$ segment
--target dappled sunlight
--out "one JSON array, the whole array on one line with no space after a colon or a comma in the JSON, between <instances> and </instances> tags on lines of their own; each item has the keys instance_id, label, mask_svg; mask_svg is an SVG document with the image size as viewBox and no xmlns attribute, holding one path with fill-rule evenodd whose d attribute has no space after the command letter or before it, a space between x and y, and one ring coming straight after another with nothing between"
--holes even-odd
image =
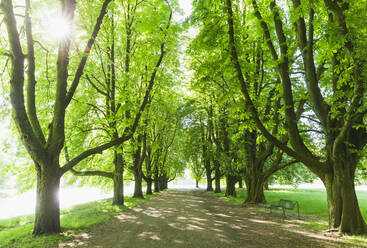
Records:
<instances>
[{"instance_id":1,"label":"dappled sunlight","mask_svg":"<svg viewBox=\"0 0 367 248\"><path fill-rule=\"evenodd\" d=\"M90 236L76 238L81 247L115 247L106 245L112 242L117 242L119 247L237 247L271 247L276 242L276 247L285 247L296 240L299 247L308 247L313 243L317 247L338 247L335 242L340 242L313 232L302 230L297 226L298 220L289 218L283 220L281 216L259 211L254 211L245 207L228 202L202 191L167 191L158 196L154 200L120 214L108 224L96 228ZM190 204L194 202L198 204ZM193 207L190 205L198 205Z\"/></svg>"},{"instance_id":2,"label":"dappled sunlight","mask_svg":"<svg viewBox=\"0 0 367 248\"><path fill-rule=\"evenodd\" d=\"M205 230L205 229L196 225L188 224L187 225L186 230Z\"/></svg>"},{"instance_id":3,"label":"dappled sunlight","mask_svg":"<svg viewBox=\"0 0 367 248\"><path fill-rule=\"evenodd\" d=\"M182 224L178 223L169 223L168 226L169 226L176 229L183 231L186 229L182 227Z\"/></svg>"},{"instance_id":4,"label":"dappled sunlight","mask_svg":"<svg viewBox=\"0 0 367 248\"><path fill-rule=\"evenodd\" d=\"M120 214L120 215L116 217L118 219L124 222L127 221L134 221L138 218L136 216L125 214Z\"/></svg>"},{"instance_id":5,"label":"dappled sunlight","mask_svg":"<svg viewBox=\"0 0 367 248\"><path fill-rule=\"evenodd\" d=\"M161 218L161 217L163 218L162 212L154 208L149 208L145 211L144 212L145 214L152 217L157 218Z\"/></svg>"},{"instance_id":6,"label":"dappled sunlight","mask_svg":"<svg viewBox=\"0 0 367 248\"><path fill-rule=\"evenodd\" d=\"M223 214L219 213L221 214L214 214L219 217L231 218L231 216Z\"/></svg>"},{"instance_id":7,"label":"dappled sunlight","mask_svg":"<svg viewBox=\"0 0 367 248\"><path fill-rule=\"evenodd\" d=\"M276 223L271 221L258 219L249 219L247 220L255 223L270 224L278 225L280 223Z\"/></svg>"},{"instance_id":8,"label":"dappled sunlight","mask_svg":"<svg viewBox=\"0 0 367 248\"><path fill-rule=\"evenodd\" d=\"M63 243L58 245L59 248L74 247L78 247L86 245L89 238L90 240L91 236L91 235L87 233L83 233L79 234L73 235L72 234L73 240L70 242Z\"/></svg>"},{"instance_id":9,"label":"dappled sunlight","mask_svg":"<svg viewBox=\"0 0 367 248\"><path fill-rule=\"evenodd\" d=\"M149 232L144 232L140 234L139 233L138 237L143 238L154 240L160 240L160 238L158 234L157 233Z\"/></svg>"},{"instance_id":10,"label":"dappled sunlight","mask_svg":"<svg viewBox=\"0 0 367 248\"><path fill-rule=\"evenodd\" d=\"M180 240L173 240L174 243L180 244L184 244L184 241Z\"/></svg>"}]
</instances>

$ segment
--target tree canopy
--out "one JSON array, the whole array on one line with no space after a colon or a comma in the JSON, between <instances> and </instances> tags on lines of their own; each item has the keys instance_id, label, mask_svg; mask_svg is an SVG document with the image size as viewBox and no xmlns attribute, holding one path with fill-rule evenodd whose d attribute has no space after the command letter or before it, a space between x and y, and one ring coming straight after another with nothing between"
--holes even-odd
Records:
<instances>
[{"instance_id":1,"label":"tree canopy","mask_svg":"<svg viewBox=\"0 0 367 248\"><path fill-rule=\"evenodd\" d=\"M0 158L0 175L18 174L18 180L31 188L34 182L37 192L36 217L34 235L60 232L60 209L57 195L61 179L72 185L93 185L114 191L113 204L124 205L124 181L135 181L134 197L144 197L142 187L146 185L146 193L163 190L189 167L197 183L205 178L208 191L220 192L225 180L226 196L236 196L235 184L245 182L247 193L246 203L265 203L264 187L274 182L297 184L319 178L326 188L329 211L329 228L348 233L367 233L367 227L360 210L355 190L355 184L365 179L366 161L367 127L366 81L367 1L330 0L316 1L294 0L229 0L223 1L193 0L192 14L182 23L176 17L180 11L178 0L134 0L112 1L66 0L60 1L0 0L0 77L1 83L0 112L2 123L8 125L14 134L15 142L1 141L8 157Z\"/></svg>"}]
</instances>

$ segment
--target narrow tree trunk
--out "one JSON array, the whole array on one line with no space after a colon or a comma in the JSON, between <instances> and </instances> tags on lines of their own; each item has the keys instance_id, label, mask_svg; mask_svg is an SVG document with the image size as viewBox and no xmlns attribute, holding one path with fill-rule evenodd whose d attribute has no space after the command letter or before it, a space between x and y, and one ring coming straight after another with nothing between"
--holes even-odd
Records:
<instances>
[{"instance_id":1,"label":"narrow tree trunk","mask_svg":"<svg viewBox=\"0 0 367 248\"><path fill-rule=\"evenodd\" d=\"M242 177L238 177L238 180L239 188L243 188L243 182Z\"/></svg>"},{"instance_id":2,"label":"narrow tree trunk","mask_svg":"<svg viewBox=\"0 0 367 248\"><path fill-rule=\"evenodd\" d=\"M124 165L122 154L119 153L115 151L115 157L114 161L115 165L115 171L113 179L114 192L113 197L113 205L124 205L124 183L123 179Z\"/></svg>"},{"instance_id":3,"label":"narrow tree trunk","mask_svg":"<svg viewBox=\"0 0 367 248\"><path fill-rule=\"evenodd\" d=\"M159 184L159 180L160 179L156 178L154 180L154 192L159 192L160 191Z\"/></svg>"},{"instance_id":4,"label":"narrow tree trunk","mask_svg":"<svg viewBox=\"0 0 367 248\"><path fill-rule=\"evenodd\" d=\"M199 182L196 178L195 182L196 180L196 188L199 188Z\"/></svg>"},{"instance_id":5,"label":"narrow tree trunk","mask_svg":"<svg viewBox=\"0 0 367 248\"><path fill-rule=\"evenodd\" d=\"M136 198L144 198L143 194L142 185L142 173L141 169L143 168L136 168L134 171L134 193L133 197Z\"/></svg>"},{"instance_id":6,"label":"narrow tree trunk","mask_svg":"<svg viewBox=\"0 0 367 248\"><path fill-rule=\"evenodd\" d=\"M228 175L226 177L226 191L225 196L231 196L236 197L235 185L237 180L236 181L236 176Z\"/></svg>"},{"instance_id":7,"label":"narrow tree trunk","mask_svg":"<svg viewBox=\"0 0 367 248\"><path fill-rule=\"evenodd\" d=\"M215 160L214 159L215 171L215 188L214 192L217 193L221 193L220 179L221 179L220 169L220 165L219 161Z\"/></svg>"},{"instance_id":8,"label":"narrow tree trunk","mask_svg":"<svg viewBox=\"0 0 367 248\"><path fill-rule=\"evenodd\" d=\"M37 164L37 189L35 217L35 222L33 231L33 235L37 235L58 233L61 231L60 224L59 192L60 182L60 177L58 174L58 169L54 166L46 165L42 166L42 170Z\"/></svg>"},{"instance_id":9,"label":"narrow tree trunk","mask_svg":"<svg viewBox=\"0 0 367 248\"><path fill-rule=\"evenodd\" d=\"M253 204L264 203L266 202L264 192L264 181L262 176L256 175L252 175L246 179L247 197L246 195L245 203L251 203Z\"/></svg>"},{"instance_id":10,"label":"narrow tree trunk","mask_svg":"<svg viewBox=\"0 0 367 248\"><path fill-rule=\"evenodd\" d=\"M206 171L206 177L207 185L207 189L205 190L209 191L213 191L212 180L213 182L212 178L211 173L212 175L212 171L210 167L210 160L209 162L209 166L206 165L205 167Z\"/></svg>"}]
</instances>

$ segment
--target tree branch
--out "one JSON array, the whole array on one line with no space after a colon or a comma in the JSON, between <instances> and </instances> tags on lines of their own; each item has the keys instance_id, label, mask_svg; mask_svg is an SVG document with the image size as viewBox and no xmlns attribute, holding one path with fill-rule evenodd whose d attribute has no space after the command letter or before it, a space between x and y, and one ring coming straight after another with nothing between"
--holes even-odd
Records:
<instances>
[{"instance_id":1,"label":"tree branch","mask_svg":"<svg viewBox=\"0 0 367 248\"><path fill-rule=\"evenodd\" d=\"M71 169L71 171L74 175L79 176L99 176L108 178L113 179L113 175L115 175L111 172L97 171L77 171L73 169Z\"/></svg>"},{"instance_id":2,"label":"tree branch","mask_svg":"<svg viewBox=\"0 0 367 248\"><path fill-rule=\"evenodd\" d=\"M13 110L13 118L21 137L23 143L32 158L39 158L39 156L45 152L42 146L34 132L28 117L25 106L23 90L24 84L24 54L23 54L15 16L13 6L11 0L2 0L0 4L0 9L3 9L4 18L8 35L11 56L12 70L10 78L10 97Z\"/></svg>"},{"instance_id":3,"label":"tree branch","mask_svg":"<svg viewBox=\"0 0 367 248\"><path fill-rule=\"evenodd\" d=\"M71 86L66 96L65 104L65 108L67 108L77 88L84 70L85 66L91 50L96 39L104 18L107 12L107 8L109 4L112 0L104 0L103 4L101 9L92 33L90 38L84 50L84 54L79 64L76 72Z\"/></svg>"}]
</instances>

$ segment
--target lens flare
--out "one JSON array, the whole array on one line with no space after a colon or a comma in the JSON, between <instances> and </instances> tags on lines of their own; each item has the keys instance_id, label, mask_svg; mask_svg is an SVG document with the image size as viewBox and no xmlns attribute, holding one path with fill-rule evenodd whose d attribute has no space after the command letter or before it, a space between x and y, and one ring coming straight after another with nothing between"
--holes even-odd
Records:
<instances>
[{"instance_id":1,"label":"lens flare","mask_svg":"<svg viewBox=\"0 0 367 248\"><path fill-rule=\"evenodd\" d=\"M61 40L70 37L71 33L71 29L72 25L69 20L61 16L57 16L53 17L50 17L49 21L48 19L47 27L49 35L54 39Z\"/></svg>"}]
</instances>

